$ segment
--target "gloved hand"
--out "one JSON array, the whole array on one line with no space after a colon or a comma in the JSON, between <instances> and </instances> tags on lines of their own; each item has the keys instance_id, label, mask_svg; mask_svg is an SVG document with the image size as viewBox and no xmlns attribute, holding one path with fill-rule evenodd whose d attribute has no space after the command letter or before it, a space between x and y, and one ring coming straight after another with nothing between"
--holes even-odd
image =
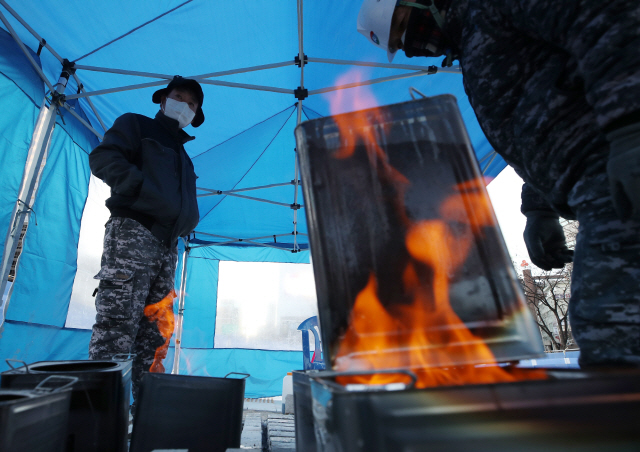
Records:
<instances>
[{"instance_id":1,"label":"gloved hand","mask_svg":"<svg viewBox=\"0 0 640 452\"><path fill-rule=\"evenodd\" d=\"M625 220L632 218L640 220L640 122L621 128L608 134L607 138L610 142L610 153L607 165L607 169L610 185L610 191L616 213L620 219Z\"/></svg>"},{"instance_id":2,"label":"gloved hand","mask_svg":"<svg viewBox=\"0 0 640 452\"><path fill-rule=\"evenodd\" d=\"M529 256L534 264L540 268L547 271L553 268L561 268L567 263L573 261L573 251L568 249L566 245L566 240L562 226L560 224L558 215L549 211L530 211L525 213L527 221L524 233L524 240L528 250Z\"/></svg>"}]
</instances>

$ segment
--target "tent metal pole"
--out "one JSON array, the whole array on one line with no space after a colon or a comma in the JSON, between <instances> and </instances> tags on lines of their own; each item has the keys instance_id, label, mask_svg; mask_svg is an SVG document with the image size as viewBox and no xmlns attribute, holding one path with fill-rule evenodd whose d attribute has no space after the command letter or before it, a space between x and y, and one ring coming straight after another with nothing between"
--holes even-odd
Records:
<instances>
[{"instance_id":1,"label":"tent metal pole","mask_svg":"<svg viewBox=\"0 0 640 452\"><path fill-rule=\"evenodd\" d=\"M494 160L497 155L498 155L496 151L494 150L490 159L486 164L482 170L482 174L484 175Z\"/></svg>"},{"instance_id":2,"label":"tent metal pole","mask_svg":"<svg viewBox=\"0 0 640 452\"><path fill-rule=\"evenodd\" d=\"M478 160L478 163L482 165L485 161L494 156L495 152L493 149L483 157L482 158Z\"/></svg>"},{"instance_id":3,"label":"tent metal pole","mask_svg":"<svg viewBox=\"0 0 640 452\"><path fill-rule=\"evenodd\" d=\"M299 170L298 163L298 153L296 148L294 148L294 173L295 171L294 180L294 198L293 205L296 206L298 205ZM298 233L297 229L298 219L298 209L293 209L293 224L294 246L294 250L299 250L298 246L297 237ZM300 124L300 120L298 120L298 124ZM302 109L299 107L299 111Z\"/></svg>"},{"instance_id":4,"label":"tent metal pole","mask_svg":"<svg viewBox=\"0 0 640 452\"><path fill-rule=\"evenodd\" d=\"M178 318L176 322L176 326L175 349L173 366L171 374L179 374L179 369L182 333L183 329L183 317L185 302L187 275L187 264L190 251L189 241L183 239L185 246L183 255L181 277L179 292Z\"/></svg>"},{"instance_id":5,"label":"tent metal pole","mask_svg":"<svg viewBox=\"0 0 640 452\"><path fill-rule=\"evenodd\" d=\"M67 100L83 98L91 96L101 95L113 93L139 89L164 85L168 84L165 79L161 81L158 81L121 87L106 89L102 90L92 91L69 95L65 96Z\"/></svg>"},{"instance_id":6,"label":"tent metal pole","mask_svg":"<svg viewBox=\"0 0 640 452\"><path fill-rule=\"evenodd\" d=\"M163 79L162 81L156 81L147 83L131 85L121 87L74 94L66 96L66 99L74 99L83 98L91 96L101 95L119 92L163 85L167 84L167 81ZM278 93L293 94L294 90L265 86L218 81L199 79L195 79L202 84L206 84L255 90L276 92Z\"/></svg>"},{"instance_id":7,"label":"tent metal pole","mask_svg":"<svg viewBox=\"0 0 640 452\"><path fill-rule=\"evenodd\" d=\"M411 70L416 70L432 72L435 70L439 73L441 72L446 73L461 73L461 69L458 65L445 68L440 68L432 66L409 65L385 63L381 63L357 61L344 60L320 58L308 58L309 62L323 63L327 64L344 65L355 66L372 67L396 69Z\"/></svg>"},{"instance_id":8,"label":"tent metal pole","mask_svg":"<svg viewBox=\"0 0 640 452\"><path fill-rule=\"evenodd\" d=\"M108 129L102 119L94 105L90 97L87 97L86 99L89 105L99 122L103 130L106 132Z\"/></svg>"},{"instance_id":9,"label":"tent metal pole","mask_svg":"<svg viewBox=\"0 0 640 452\"><path fill-rule=\"evenodd\" d=\"M303 0L297 0L298 35L299 45L299 53L298 57L300 64L301 73L300 88L304 90L304 68L306 63L304 59L303 42L303 36L304 32L303 25ZM298 187L299 183L298 178L298 156L297 149L294 149L294 197L293 206L298 206ZM297 208L293 210L293 232L294 238L293 251L296 252L299 250L297 238L298 210ZM302 116L302 104L303 100L301 97L297 103L297 125L301 124Z\"/></svg>"},{"instance_id":10,"label":"tent metal pole","mask_svg":"<svg viewBox=\"0 0 640 452\"><path fill-rule=\"evenodd\" d=\"M94 134L101 140L103 139L103 135L101 134L96 130L86 121L74 111L73 110L67 103L63 103L62 106L64 108L73 116L83 125L90 131Z\"/></svg>"},{"instance_id":11,"label":"tent metal pole","mask_svg":"<svg viewBox=\"0 0 640 452\"><path fill-rule=\"evenodd\" d=\"M302 115L302 100L299 100L297 103L297 118L296 125L298 125L301 123Z\"/></svg>"},{"instance_id":12,"label":"tent metal pole","mask_svg":"<svg viewBox=\"0 0 640 452\"><path fill-rule=\"evenodd\" d=\"M48 44L46 42L29 24L25 21L7 4L5 0L0 0L0 4L26 29L39 41L39 43L49 50L52 55L62 63L63 61L62 57Z\"/></svg>"},{"instance_id":13,"label":"tent metal pole","mask_svg":"<svg viewBox=\"0 0 640 452\"><path fill-rule=\"evenodd\" d=\"M265 236L248 238L249 239L242 239L209 233L194 231L194 233L207 236L220 238L229 239L235 242L248 240L252 240L269 239L276 237L283 237L292 235L292 233L282 234L274 234ZM304 234L299 234L302 235Z\"/></svg>"},{"instance_id":14,"label":"tent metal pole","mask_svg":"<svg viewBox=\"0 0 640 452\"><path fill-rule=\"evenodd\" d=\"M266 91L287 94L294 94L294 90L273 87L260 85L246 84L213 80L203 79L197 79L201 84L205 84L245 89L261 91Z\"/></svg>"},{"instance_id":15,"label":"tent metal pole","mask_svg":"<svg viewBox=\"0 0 640 452\"><path fill-rule=\"evenodd\" d=\"M102 127L102 130L107 131L107 127L104 123L104 122L100 116L100 115L93 104L90 97L87 97L87 102L91 108L91 110L96 117L98 121ZM73 78L75 79L78 86L79 87L83 86L78 77L76 74L73 74ZM80 92L85 91L84 88L80 88Z\"/></svg>"},{"instance_id":16,"label":"tent metal pole","mask_svg":"<svg viewBox=\"0 0 640 452\"><path fill-rule=\"evenodd\" d=\"M297 16L298 30L299 52L298 56L300 63L301 74L301 78L300 87L304 90L304 69L305 63L304 59L303 42L303 0L297 0Z\"/></svg>"},{"instance_id":17,"label":"tent metal pole","mask_svg":"<svg viewBox=\"0 0 640 452\"><path fill-rule=\"evenodd\" d=\"M295 63L291 61L277 63L241 68L232 70L222 71L192 76L187 76L187 78L202 79L210 78L249 72L289 66L295 64ZM82 65L78 64L74 67L79 70L86 70L90 71L128 75L152 78L159 78L171 80L173 75L128 70Z\"/></svg>"},{"instance_id":18,"label":"tent metal pole","mask_svg":"<svg viewBox=\"0 0 640 452\"><path fill-rule=\"evenodd\" d=\"M227 190L226 193L233 193L247 191L263 189L284 186L293 185L295 181L291 181L291 182L272 184L261 186L252 187L237 189ZM199 190L221 195L224 194L221 190L210 189L199 187L195 187Z\"/></svg>"},{"instance_id":19,"label":"tent metal pole","mask_svg":"<svg viewBox=\"0 0 640 452\"><path fill-rule=\"evenodd\" d=\"M224 192L220 193L215 193L199 194L195 196L198 198L213 196L222 195L232 196L245 199L277 205L286 207L293 208L293 204L284 203L260 198L237 194L238 193L231 193ZM300 205L299 208L305 207Z\"/></svg>"},{"instance_id":20,"label":"tent metal pole","mask_svg":"<svg viewBox=\"0 0 640 452\"><path fill-rule=\"evenodd\" d=\"M272 248L280 250L286 250L288 249L264 243L256 242L249 240L242 240L241 243L245 243L258 246ZM198 248L202 248L216 246L226 245L239 242L237 241L229 241L225 242L215 243L204 245L197 245L192 247L192 249ZM300 251L300 249L297 250Z\"/></svg>"},{"instance_id":21,"label":"tent metal pole","mask_svg":"<svg viewBox=\"0 0 640 452\"><path fill-rule=\"evenodd\" d=\"M64 68L56 85L51 105L47 107L47 98L43 99L38 118L32 136L18 197L15 203L6 237L0 265L0 295L4 291L13 260L27 215L33 212L32 206L36 194L44 160L49 148L56 120L61 94L63 94L72 71ZM8 298L5 305L5 312L10 300Z\"/></svg>"},{"instance_id":22,"label":"tent metal pole","mask_svg":"<svg viewBox=\"0 0 640 452\"><path fill-rule=\"evenodd\" d=\"M29 52L26 47L4 15L0 11L0 19L10 33L25 55L37 73L47 86L52 93L54 88L46 77L39 65L38 65Z\"/></svg>"},{"instance_id":23,"label":"tent metal pole","mask_svg":"<svg viewBox=\"0 0 640 452\"><path fill-rule=\"evenodd\" d=\"M201 245L193 246L192 249L196 248L225 245L236 243L248 243L257 245L261 246L270 247L282 250L283 248L268 244L263 243L255 242L256 240L265 239L269 239L278 237L289 236L294 233L284 234L277 234L259 237L254 237L247 239L242 239L202 232L194 231L194 233L202 235L226 239L230 239L223 242L219 242L205 245ZM304 233L298 233L295 235L301 235L308 236Z\"/></svg>"},{"instance_id":24,"label":"tent metal pole","mask_svg":"<svg viewBox=\"0 0 640 452\"><path fill-rule=\"evenodd\" d=\"M231 75L242 73L257 71L276 68L284 67L293 65L296 63L292 61L284 61L286 62L275 63L263 65L253 66L224 71L220 71L211 73L203 74L191 77L189 78L197 78L201 79Z\"/></svg>"},{"instance_id":25,"label":"tent metal pole","mask_svg":"<svg viewBox=\"0 0 640 452\"><path fill-rule=\"evenodd\" d=\"M166 79L170 80L174 77L172 75L155 73L136 71L117 69L100 67L78 64L75 66L77 70L84 70L96 72L108 73L112 73L116 74L138 76L142 77L155 78Z\"/></svg>"},{"instance_id":26,"label":"tent metal pole","mask_svg":"<svg viewBox=\"0 0 640 452\"><path fill-rule=\"evenodd\" d=\"M107 128L101 117L92 102L90 97L89 97L87 98L86 98L89 105L99 122L104 131L108 130L107 129ZM73 76L78 86L79 90L79 92L85 91L83 85L80 80L78 76L74 73Z\"/></svg>"},{"instance_id":27,"label":"tent metal pole","mask_svg":"<svg viewBox=\"0 0 640 452\"><path fill-rule=\"evenodd\" d=\"M309 91L309 96L344 89L375 84L385 82L403 79L412 77L428 75L430 73L423 71L415 72L391 76L368 80L363 82L359 82L336 86L313 90Z\"/></svg>"}]
</instances>

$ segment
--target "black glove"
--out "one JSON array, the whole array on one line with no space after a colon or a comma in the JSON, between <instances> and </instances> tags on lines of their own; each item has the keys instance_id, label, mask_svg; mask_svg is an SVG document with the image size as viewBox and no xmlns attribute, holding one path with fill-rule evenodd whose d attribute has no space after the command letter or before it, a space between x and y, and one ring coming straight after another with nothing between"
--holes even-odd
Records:
<instances>
[{"instance_id":1,"label":"black glove","mask_svg":"<svg viewBox=\"0 0 640 452\"><path fill-rule=\"evenodd\" d=\"M640 122L621 128L608 134L607 137L610 142L610 153L607 165L607 169L610 185L610 191L615 210L620 219L625 220L632 218L640 220Z\"/></svg>"},{"instance_id":2,"label":"black glove","mask_svg":"<svg viewBox=\"0 0 640 452\"><path fill-rule=\"evenodd\" d=\"M560 224L558 215L549 211L530 211L525 213L527 221L524 233L524 240L528 250L529 256L534 264L540 268L547 271L553 268L562 268L566 263L573 261L573 251L568 249L566 245L566 240L562 226Z\"/></svg>"}]
</instances>

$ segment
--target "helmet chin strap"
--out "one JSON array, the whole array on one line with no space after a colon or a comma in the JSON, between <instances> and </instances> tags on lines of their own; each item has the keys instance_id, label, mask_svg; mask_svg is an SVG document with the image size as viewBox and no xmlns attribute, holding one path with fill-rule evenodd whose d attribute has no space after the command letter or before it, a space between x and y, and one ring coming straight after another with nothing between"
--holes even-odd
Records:
<instances>
[{"instance_id":1,"label":"helmet chin strap","mask_svg":"<svg viewBox=\"0 0 640 452\"><path fill-rule=\"evenodd\" d=\"M413 7L419 9L428 10L432 13L433 18L440 29L444 29L444 20L442 16L435 5L434 0L430 0L427 4L422 4L413 2L405 1L399 1L398 5L408 6Z\"/></svg>"},{"instance_id":2,"label":"helmet chin strap","mask_svg":"<svg viewBox=\"0 0 640 452\"><path fill-rule=\"evenodd\" d=\"M433 19L436 23L437 27L440 28L442 34L445 34L444 29L444 20L443 16L440 12L435 5L435 0L425 0L423 4L410 1L399 0L397 4L399 5L412 7L418 9L425 10L429 10ZM445 58L442 62L442 67L451 67L454 59L457 58L452 50L449 50L446 54Z\"/></svg>"}]
</instances>

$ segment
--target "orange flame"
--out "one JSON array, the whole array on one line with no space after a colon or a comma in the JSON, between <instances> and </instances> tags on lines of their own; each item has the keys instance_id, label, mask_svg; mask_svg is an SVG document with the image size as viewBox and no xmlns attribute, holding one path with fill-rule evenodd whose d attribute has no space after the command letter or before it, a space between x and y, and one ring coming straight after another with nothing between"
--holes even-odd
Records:
<instances>
[{"instance_id":1,"label":"orange flame","mask_svg":"<svg viewBox=\"0 0 640 452\"><path fill-rule=\"evenodd\" d=\"M405 246L411 257L397 286L412 296L411 305L394 305L386 309L378 296L376 275L371 274L365 288L356 296L348 328L338 347L335 363L335 370L411 369L418 377L417 388L441 385L506 382L522 379L546 378L543 371L525 372L515 368L507 370L498 366L492 352L482 339L472 333L451 307L449 296L450 277L464 264L476 237L482 237L484 227L496 227L493 213L482 179L467 181L455 186L452 194L440 206L440 220L410 220L404 208L404 194L409 184L407 178L389 164L388 156L380 146L377 134L384 131L380 125L385 122L380 111L370 111L334 116L342 140L341 149L333 155L339 159L351 157L359 143L365 147L371 164L378 174L396 187L396 210L406 226ZM377 374L336 378L339 383L385 384L398 381L398 374ZM420 279L418 266L431 268L432 275L430 283ZM485 364L479 368L473 364Z\"/></svg>"},{"instance_id":2,"label":"orange flame","mask_svg":"<svg viewBox=\"0 0 640 452\"><path fill-rule=\"evenodd\" d=\"M151 322L155 321L162 337L165 338L165 343L156 349L154 360L149 370L151 372L160 373L164 373L165 369L162 362L166 357L171 339L175 326L175 321L173 309L173 304L174 300L177 296L176 292L172 289L169 294L160 301L156 303L149 305L144 308L144 314Z\"/></svg>"},{"instance_id":3,"label":"orange flame","mask_svg":"<svg viewBox=\"0 0 640 452\"><path fill-rule=\"evenodd\" d=\"M409 184L409 180L389 163L388 156L379 144L379 135L385 133L385 122L380 109L374 108L362 111L362 109L374 106L369 102L375 98L367 85L357 87L352 90L336 90L330 98L330 111L340 132L341 145L333 155L334 158L341 159L352 157L359 142L364 143L370 165L373 169L377 170L379 176L395 185L397 193L396 206L400 208L398 212L399 216L406 224L407 220L406 213L402 208L404 195ZM357 84L362 80L362 73L357 70L350 70L337 79L337 85L343 85L353 78ZM348 115L339 114L340 112L356 110Z\"/></svg>"}]
</instances>

